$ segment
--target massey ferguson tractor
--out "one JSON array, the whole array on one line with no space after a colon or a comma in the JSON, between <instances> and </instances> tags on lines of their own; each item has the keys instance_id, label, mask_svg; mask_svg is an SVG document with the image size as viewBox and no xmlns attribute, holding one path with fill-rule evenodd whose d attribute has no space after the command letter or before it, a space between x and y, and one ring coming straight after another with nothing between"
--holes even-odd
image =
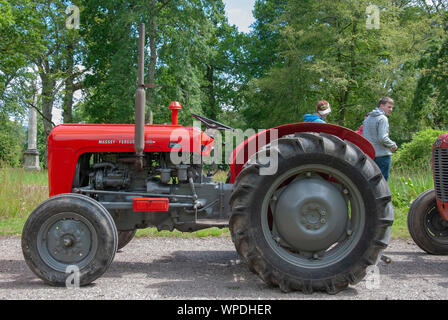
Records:
<instances>
[{"instance_id":1,"label":"massey ferguson tractor","mask_svg":"<svg viewBox=\"0 0 448 320\"><path fill-rule=\"evenodd\" d=\"M423 250L430 254L439 255L444 255L448 254L448 133L440 136L435 142L433 146L432 157L432 162L434 182L434 189L427 190L418 196L411 206L408 215L408 228L411 236L417 245Z\"/></svg>"},{"instance_id":2,"label":"massey ferguson tractor","mask_svg":"<svg viewBox=\"0 0 448 320\"><path fill-rule=\"evenodd\" d=\"M229 227L236 250L251 271L269 285L276 286L285 292L297 290L305 292L323 291L333 294L361 281L367 274L367 267L376 264L389 241L394 217L389 187L374 161L375 151L369 142L351 130L336 125L313 123L294 123L262 131L250 137L236 147L231 156L229 183L215 182L205 170L203 160L214 148L215 138L196 127L184 127L178 123L179 102L171 102L172 123L167 125L144 125L145 86L143 78L144 26L140 25L139 47L139 83L136 95L135 125L62 124L54 128L48 138L49 198L38 206L30 215L23 229L22 245L25 261L36 275L50 285L64 286L68 277L67 269L78 267L80 286L87 285L102 275L113 261L115 253L132 239L137 229L155 227L159 230L190 232L212 227ZM207 127L216 130L231 130L228 126L194 114Z\"/></svg>"}]
</instances>

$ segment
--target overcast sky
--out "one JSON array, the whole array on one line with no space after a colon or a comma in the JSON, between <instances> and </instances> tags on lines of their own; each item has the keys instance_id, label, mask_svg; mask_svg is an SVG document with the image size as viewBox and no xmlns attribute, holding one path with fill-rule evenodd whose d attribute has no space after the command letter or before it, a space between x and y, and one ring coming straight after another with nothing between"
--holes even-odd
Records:
<instances>
[{"instance_id":1,"label":"overcast sky","mask_svg":"<svg viewBox=\"0 0 448 320\"><path fill-rule=\"evenodd\" d=\"M240 32L250 32L249 26L255 21L253 17L252 12L254 6L255 0L222 0L226 6L226 10L228 18L230 24L233 25L233 24L237 26Z\"/></svg>"}]
</instances>

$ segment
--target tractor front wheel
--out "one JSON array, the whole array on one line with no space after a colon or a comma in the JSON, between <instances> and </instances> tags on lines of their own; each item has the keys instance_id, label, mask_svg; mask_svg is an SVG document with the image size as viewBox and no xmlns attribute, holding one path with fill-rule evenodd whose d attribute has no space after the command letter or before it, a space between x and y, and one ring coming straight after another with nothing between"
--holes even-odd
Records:
<instances>
[{"instance_id":1,"label":"tractor front wheel","mask_svg":"<svg viewBox=\"0 0 448 320\"><path fill-rule=\"evenodd\" d=\"M54 286L64 286L71 273L76 272L75 279L79 279L79 286L87 285L102 275L107 269L113 260L117 248L118 238L115 223L106 209L98 202L86 196L77 194L61 194L44 201L32 212L25 224L22 234L22 248L24 257L27 264L34 273L45 282Z\"/></svg>"},{"instance_id":2,"label":"tractor front wheel","mask_svg":"<svg viewBox=\"0 0 448 320\"><path fill-rule=\"evenodd\" d=\"M230 221L231 234L238 252L248 264L249 269L270 285L278 286L284 292L299 290L308 293L323 291L334 294L352 284L356 284L365 277L367 267L378 262L381 251L387 247L394 218L390 191L377 165L356 146L335 136L325 134L301 133L294 136L278 139L250 158L236 180L231 199L232 215ZM263 171L271 161L277 161L277 171L263 175Z\"/></svg>"},{"instance_id":3,"label":"tractor front wheel","mask_svg":"<svg viewBox=\"0 0 448 320\"><path fill-rule=\"evenodd\" d=\"M437 207L435 189L431 189L420 194L411 206L408 215L408 227L410 234L414 241L421 249L430 254L439 255L448 255L448 222L441 218Z\"/></svg>"}]
</instances>

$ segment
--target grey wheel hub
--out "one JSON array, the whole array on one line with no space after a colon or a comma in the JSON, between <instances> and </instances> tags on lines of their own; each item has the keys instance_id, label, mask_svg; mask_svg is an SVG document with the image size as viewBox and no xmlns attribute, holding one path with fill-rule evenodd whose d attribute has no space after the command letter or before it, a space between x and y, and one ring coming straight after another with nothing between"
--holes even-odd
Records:
<instances>
[{"instance_id":1,"label":"grey wheel hub","mask_svg":"<svg viewBox=\"0 0 448 320\"><path fill-rule=\"evenodd\" d=\"M52 225L49 230L47 241L48 250L51 256L58 261L68 263L74 263L79 261L88 255L91 245L91 236L88 227L82 222L74 220L62 220Z\"/></svg>"},{"instance_id":2,"label":"grey wheel hub","mask_svg":"<svg viewBox=\"0 0 448 320\"><path fill-rule=\"evenodd\" d=\"M339 240L346 232L348 220L348 207L341 191L331 183L323 179L315 177L299 179L289 184L280 194L273 214L276 228L281 238L296 250L307 252L316 252L326 250Z\"/></svg>"},{"instance_id":3,"label":"grey wheel hub","mask_svg":"<svg viewBox=\"0 0 448 320\"><path fill-rule=\"evenodd\" d=\"M65 272L68 265L75 265L82 268L88 264L93 258L97 250L98 246L97 234L94 227L89 220L79 214L70 212L65 212L54 215L45 221L40 228L37 237L37 246L40 257L47 265L57 271Z\"/></svg>"}]
</instances>

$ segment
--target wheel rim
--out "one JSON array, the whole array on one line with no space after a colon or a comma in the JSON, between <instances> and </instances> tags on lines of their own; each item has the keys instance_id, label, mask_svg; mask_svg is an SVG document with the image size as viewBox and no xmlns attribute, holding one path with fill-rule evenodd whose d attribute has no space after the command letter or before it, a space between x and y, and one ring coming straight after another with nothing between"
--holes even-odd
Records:
<instances>
[{"instance_id":1,"label":"wheel rim","mask_svg":"<svg viewBox=\"0 0 448 320\"><path fill-rule=\"evenodd\" d=\"M45 221L39 230L37 237L37 245L39 254L41 258L47 265L55 270L62 272L66 272L68 266L76 265L80 269L87 265L93 258L98 248L97 235L95 229L89 220L79 214L71 212L63 212L55 215Z\"/></svg>"},{"instance_id":2,"label":"wheel rim","mask_svg":"<svg viewBox=\"0 0 448 320\"><path fill-rule=\"evenodd\" d=\"M353 249L361 238L365 223L365 211L364 202L356 185L342 172L326 165L316 164L310 164L291 169L277 178L268 190L262 204L262 212L261 219L263 235L271 248L279 257L297 266L308 268L321 268L337 263L346 257ZM294 200L282 200L282 196L289 197L296 192L303 191L304 186L309 186L313 184L317 185L317 189L310 188L305 195L299 193ZM323 195L312 191L320 189L326 191ZM328 205L334 201L338 202L335 209ZM286 218L284 216L286 212L290 212Z\"/></svg>"},{"instance_id":3,"label":"wheel rim","mask_svg":"<svg viewBox=\"0 0 448 320\"><path fill-rule=\"evenodd\" d=\"M441 218L437 207L435 206L430 209L425 215L424 224L425 229L429 237L439 242L443 242L448 243L448 223Z\"/></svg>"}]
</instances>

